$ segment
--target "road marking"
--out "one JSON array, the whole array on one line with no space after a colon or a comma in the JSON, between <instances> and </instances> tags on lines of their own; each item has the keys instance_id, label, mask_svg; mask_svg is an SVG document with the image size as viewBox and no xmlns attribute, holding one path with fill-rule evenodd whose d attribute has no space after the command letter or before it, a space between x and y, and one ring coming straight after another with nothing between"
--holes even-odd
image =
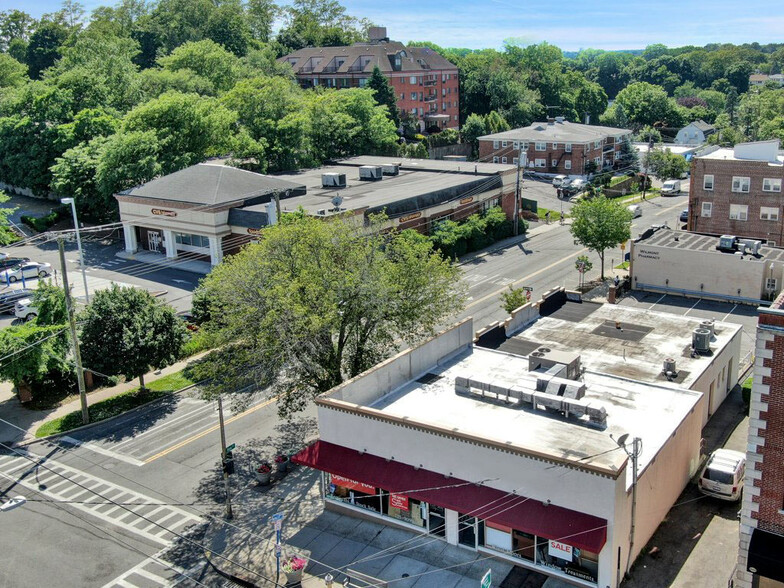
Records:
<instances>
[{"instance_id":1,"label":"road marking","mask_svg":"<svg viewBox=\"0 0 784 588\"><path fill-rule=\"evenodd\" d=\"M696 303L688 310L685 312L683 316L685 316L691 312L701 301L701 299L698 299Z\"/></svg>"},{"instance_id":2,"label":"road marking","mask_svg":"<svg viewBox=\"0 0 784 588\"><path fill-rule=\"evenodd\" d=\"M66 443L92 451L96 453L122 461L131 465L139 466L143 466L144 462L135 458L121 454L117 452L106 449L90 442L83 442L69 436L64 436L59 439L66 442Z\"/></svg>"},{"instance_id":3,"label":"road marking","mask_svg":"<svg viewBox=\"0 0 784 588\"><path fill-rule=\"evenodd\" d=\"M662 210L654 214L656 215L656 216L667 213L676 208L680 208L684 207L684 203L680 203L678 204L677 204ZM688 202L685 204L688 205Z\"/></svg>"},{"instance_id":4,"label":"road marking","mask_svg":"<svg viewBox=\"0 0 784 588\"><path fill-rule=\"evenodd\" d=\"M663 299L665 298L667 294L663 294L660 298L649 307L649 311L651 309Z\"/></svg>"},{"instance_id":5,"label":"road marking","mask_svg":"<svg viewBox=\"0 0 784 588\"><path fill-rule=\"evenodd\" d=\"M159 426L161 427L168 426L175 422L195 416L198 417L202 415L202 413L214 411L213 407L208 403L204 403L204 401L199 401L203 405L196 409L185 414L167 420ZM154 427L135 435L129 439L121 442L114 446L117 448L133 442L150 433L159 432L159 427Z\"/></svg>"},{"instance_id":6,"label":"road marking","mask_svg":"<svg viewBox=\"0 0 784 588\"><path fill-rule=\"evenodd\" d=\"M118 586L125 588L137 588L137 586L150 586L147 582L138 585L131 582L129 578L134 575L140 576L163 586L173 586L188 578L194 568L198 569L198 565L190 570L185 570L179 566L171 563L162 557L169 548L164 548L141 562L121 575L107 583L101 588L112 588ZM174 577L167 577L158 575L146 569L151 564L165 572L170 576L177 575Z\"/></svg>"},{"instance_id":7,"label":"road marking","mask_svg":"<svg viewBox=\"0 0 784 588\"><path fill-rule=\"evenodd\" d=\"M558 261L538 270L511 283L512 286L525 283L534 277L550 269L584 253L589 250L586 247L580 250L563 258ZM466 305L466 309L470 308L491 298L496 297L502 292L506 291L506 287L490 293L481 298L475 300L469 304Z\"/></svg>"},{"instance_id":8,"label":"road marking","mask_svg":"<svg viewBox=\"0 0 784 588\"><path fill-rule=\"evenodd\" d=\"M216 424L208 429L192 436L144 460L146 465L188 444L205 436L206 435L219 429L220 425ZM225 426L269 405L277 401L281 396L276 396L230 418L225 421Z\"/></svg>"},{"instance_id":9,"label":"road marking","mask_svg":"<svg viewBox=\"0 0 784 588\"><path fill-rule=\"evenodd\" d=\"M721 322L725 322L727 319L734 311L737 307L737 304L735 304L731 310L722 318Z\"/></svg>"}]
</instances>

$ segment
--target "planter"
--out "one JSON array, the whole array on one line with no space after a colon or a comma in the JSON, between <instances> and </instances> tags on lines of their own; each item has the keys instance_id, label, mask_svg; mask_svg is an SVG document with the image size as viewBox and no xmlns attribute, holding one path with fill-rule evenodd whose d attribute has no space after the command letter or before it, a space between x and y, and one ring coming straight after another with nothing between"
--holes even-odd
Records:
<instances>
[{"instance_id":1,"label":"planter","mask_svg":"<svg viewBox=\"0 0 784 588\"><path fill-rule=\"evenodd\" d=\"M278 473L285 473L288 471L289 463L289 459L287 456L279 456L279 458L276 458L276 467ZM282 457L282 460L279 459Z\"/></svg>"},{"instance_id":2,"label":"planter","mask_svg":"<svg viewBox=\"0 0 784 588\"><path fill-rule=\"evenodd\" d=\"M297 571L285 572L287 580L287 584L293 584L300 583L302 579L303 574L303 570L295 570Z\"/></svg>"},{"instance_id":3,"label":"planter","mask_svg":"<svg viewBox=\"0 0 784 588\"><path fill-rule=\"evenodd\" d=\"M263 472L256 472L256 478L262 486L263 485L269 485L271 480L271 472L261 473Z\"/></svg>"}]
</instances>

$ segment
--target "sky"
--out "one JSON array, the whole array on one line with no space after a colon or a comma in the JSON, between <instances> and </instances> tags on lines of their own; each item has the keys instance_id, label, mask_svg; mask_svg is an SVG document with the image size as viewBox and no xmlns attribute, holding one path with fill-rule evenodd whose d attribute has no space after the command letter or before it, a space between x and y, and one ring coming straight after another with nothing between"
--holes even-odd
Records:
<instances>
[{"instance_id":1,"label":"sky","mask_svg":"<svg viewBox=\"0 0 784 588\"><path fill-rule=\"evenodd\" d=\"M757 41L761 44L784 41L784 2L780 0L748 0L741 3L736 0L665 0L600 2L583 0L564 0L547 3L518 0L398 0L391 2L360 0L341 0L351 15L369 19L379 26L386 26L390 38L401 42L427 40L445 47L502 48L505 40L510 39L521 45L545 41L569 52L585 48L608 49L641 49L650 44L662 43L668 46L699 45L719 42L740 43ZM0 0L0 11L19 7L36 17L58 9L61 0ZM81 0L88 11L102 4L113 4L113 0Z\"/></svg>"}]
</instances>

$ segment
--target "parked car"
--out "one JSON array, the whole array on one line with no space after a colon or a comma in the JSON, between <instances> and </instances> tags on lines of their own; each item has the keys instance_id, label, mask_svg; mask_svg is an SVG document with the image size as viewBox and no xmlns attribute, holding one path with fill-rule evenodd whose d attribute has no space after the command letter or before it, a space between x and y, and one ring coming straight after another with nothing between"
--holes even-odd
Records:
<instances>
[{"instance_id":1,"label":"parked car","mask_svg":"<svg viewBox=\"0 0 784 588\"><path fill-rule=\"evenodd\" d=\"M671 195L680 194L681 190L681 181L676 179L671 179L664 182L661 189L661 195Z\"/></svg>"},{"instance_id":2,"label":"parked car","mask_svg":"<svg viewBox=\"0 0 784 588\"><path fill-rule=\"evenodd\" d=\"M31 297L35 291L31 289L23 288L21 289L10 290L0 293L0 314L9 314L14 313L16 302L22 299Z\"/></svg>"},{"instance_id":3,"label":"parked car","mask_svg":"<svg viewBox=\"0 0 784 588\"><path fill-rule=\"evenodd\" d=\"M632 218L636 218L641 216L642 214L642 207L638 204L634 204L627 206L627 210L632 213Z\"/></svg>"},{"instance_id":4,"label":"parked car","mask_svg":"<svg viewBox=\"0 0 784 588\"><path fill-rule=\"evenodd\" d=\"M713 452L703 468L698 481L699 490L704 494L728 501L736 501L740 499L742 492L744 480L746 457L744 453L725 449L719 449Z\"/></svg>"},{"instance_id":5,"label":"parked car","mask_svg":"<svg viewBox=\"0 0 784 588\"><path fill-rule=\"evenodd\" d=\"M22 264L23 263L29 261L29 258L23 257L11 257L6 254L6 257L0 259L0 270L5 269L12 268Z\"/></svg>"},{"instance_id":6,"label":"parked car","mask_svg":"<svg viewBox=\"0 0 784 588\"><path fill-rule=\"evenodd\" d=\"M684 208L680 214L679 220L684 223L688 222L688 218L689 214L688 208Z\"/></svg>"},{"instance_id":7,"label":"parked car","mask_svg":"<svg viewBox=\"0 0 784 588\"><path fill-rule=\"evenodd\" d=\"M552 185L557 188L559 187L563 187L564 183L568 181L568 177L565 175L556 175L552 180Z\"/></svg>"},{"instance_id":8,"label":"parked car","mask_svg":"<svg viewBox=\"0 0 784 588\"><path fill-rule=\"evenodd\" d=\"M580 178L575 178L562 186L563 194L568 197L575 195L586 189L588 185L587 181Z\"/></svg>"},{"instance_id":9,"label":"parked car","mask_svg":"<svg viewBox=\"0 0 784 588\"><path fill-rule=\"evenodd\" d=\"M0 272L0 280L4 281L7 283L13 283L21 280L24 275L24 279L31 278L42 278L52 274L52 264L36 262L25 262L14 268L10 268Z\"/></svg>"},{"instance_id":10,"label":"parked car","mask_svg":"<svg viewBox=\"0 0 784 588\"><path fill-rule=\"evenodd\" d=\"M18 301L15 306L14 313L16 317L25 321L29 321L36 317L38 313L37 307L32 306L32 300L29 298L25 298Z\"/></svg>"}]
</instances>

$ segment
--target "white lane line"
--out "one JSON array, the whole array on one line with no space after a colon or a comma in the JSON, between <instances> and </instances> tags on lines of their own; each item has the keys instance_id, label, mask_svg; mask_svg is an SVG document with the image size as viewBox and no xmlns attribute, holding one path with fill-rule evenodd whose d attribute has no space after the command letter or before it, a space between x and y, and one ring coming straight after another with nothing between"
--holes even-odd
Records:
<instances>
[{"instance_id":1,"label":"white lane line","mask_svg":"<svg viewBox=\"0 0 784 588\"><path fill-rule=\"evenodd\" d=\"M656 213L655 214L656 216L667 213L671 211L676 208L682 208L687 206L688 202L684 203L680 203L669 207L663 210Z\"/></svg>"},{"instance_id":2,"label":"white lane line","mask_svg":"<svg viewBox=\"0 0 784 588\"><path fill-rule=\"evenodd\" d=\"M701 299L698 299L696 303L690 308L685 312L683 316L685 316L689 314L701 301Z\"/></svg>"},{"instance_id":3,"label":"white lane line","mask_svg":"<svg viewBox=\"0 0 784 588\"><path fill-rule=\"evenodd\" d=\"M138 467L144 465L143 461L122 454L111 450L106 449L92 442L83 442L69 436L65 436L60 439L72 445L86 449L107 457L110 457Z\"/></svg>"},{"instance_id":4,"label":"white lane line","mask_svg":"<svg viewBox=\"0 0 784 588\"><path fill-rule=\"evenodd\" d=\"M203 406L179 416L167 420L162 423L132 437L113 446L119 448L127 444L132 443L145 436L154 432L158 432L162 429L168 428L173 423L178 422L184 419L193 418L194 416L198 416L202 413L208 411L213 412L214 408L211 403L207 403Z\"/></svg>"},{"instance_id":5,"label":"white lane line","mask_svg":"<svg viewBox=\"0 0 784 588\"><path fill-rule=\"evenodd\" d=\"M737 304L735 304L731 310L721 319L721 322L725 322L727 319L734 311L737 307Z\"/></svg>"},{"instance_id":6,"label":"white lane line","mask_svg":"<svg viewBox=\"0 0 784 588\"><path fill-rule=\"evenodd\" d=\"M666 294L663 294L660 298L649 307L649 310L654 308L660 301L666 297Z\"/></svg>"},{"instance_id":7,"label":"white lane line","mask_svg":"<svg viewBox=\"0 0 784 588\"><path fill-rule=\"evenodd\" d=\"M145 578L162 586L166 586L168 584L168 580L157 575L153 574L142 568L135 570L134 573Z\"/></svg>"}]
</instances>

